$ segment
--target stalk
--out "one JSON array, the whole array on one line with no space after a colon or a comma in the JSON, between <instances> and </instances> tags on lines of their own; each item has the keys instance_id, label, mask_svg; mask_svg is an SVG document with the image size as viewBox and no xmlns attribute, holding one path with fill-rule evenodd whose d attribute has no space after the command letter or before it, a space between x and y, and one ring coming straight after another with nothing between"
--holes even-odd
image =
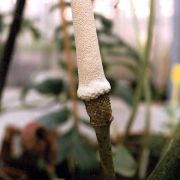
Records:
<instances>
[{"instance_id":1,"label":"stalk","mask_svg":"<svg viewBox=\"0 0 180 180\"><path fill-rule=\"evenodd\" d=\"M142 152L140 158L140 162L139 175L140 179L144 179L146 176L149 159L150 150L149 150L147 145L150 132L150 128L151 110L151 91L149 79L148 72L144 71L146 72L144 75L144 94L146 103L146 107L145 124L144 135L143 139L142 148ZM148 36L144 54L144 62L146 63L144 68L146 69L148 65L149 59L150 61L150 56L152 44L153 36L153 31L155 15L155 9L154 0L151 0L150 3L150 11L148 27Z\"/></svg>"},{"instance_id":2,"label":"stalk","mask_svg":"<svg viewBox=\"0 0 180 180\"><path fill-rule=\"evenodd\" d=\"M139 178L141 179L145 179L147 171L149 160L150 151L147 145L150 132L150 127L151 111L151 91L150 89L148 76L145 76L144 83L144 89L146 105L145 123L144 135L143 139L142 148L142 152L140 156Z\"/></svg>"},{"instance_id":3,"label":"stalk","mask_svg":"<svg viewBox=\"0 0 180 180\"><path fill-rule=\"evenodd\" d=\"M130 0L130 3L133 16L133 21L135 32L136 40L138 48L140 51L142 49L141 45L140 36L140 30L138 20L136 13L136 10L135 9L133 0Z\"/></svg>"},{"instance_id":4,"label":"stalk","mask_svg":"<svg viewBox=\"0 0 180 180\"><path fill-rule=\"evenodd\" d=\"M168 149L159 162L153 171L150 175L147 180L174 180L179 178L180 176L180 170L179 172L180 166L180 161L179 157L180 153L180 125L178 125L178 129L176 132L176 134L170 143Z\"/></svg>"},{"instance_id":5,"label":"stalk","mask_svg":"<svg viewBox=\"0 0 180 180\"><path fill-rule=\"evenodd\" d=\"M10 29L5 46L3 50L2 56L0 60L0 112L2 109L1 110L2 103L2 99L3 93L5 86L9 69L12 62L12 57L14 50L16 40L21 27L22 22L23 18L23 14L25 7L26 0L17 0L13 18L12 23L10 27Z\"/></svg>"},{"instance_id":6,"label":"stalk","mask_svg":"<svg viewBox=\"0 0 180 180\"><path fill-rule=\"evenodd\" d=\"M147 39L145 48L144 53L141 57L142 59L142 68L140 72L138 84L136 88L135 93L133 107L132 112L128 121L126 128L124 137L124 141L126 140L130 132L132 126L136 117L137 112L140 101L140 99L142 95L142 90L144 81L144 77L147 76L146 72L148 65L149 62L151 49L153 36L153 29L155 16L154 9L154 0L150 0L150 13L149 17ZM148 82L147 84L149 84Z\"/></svg>"},{"instance_id":7,"label":"stalk","mask_svg":"<svg viewBox=\"0 0 180 180\"><path fill-rule=\"evenodd\" d=\"M73 78L74 74L73 69L74 71L73 62L73 58L72 58L70 42L67 26L67 22L64 15L65 7L65 5L64 0L60 0L60 7L59 5L61 15L63 31L64 39L64 47L67 63L67 71L69 83L70 89L69 91L72 102L72 112L74 120L74 125L77 130L79 129L79 124L78 109L77 98L76 94L76 90L75 83Z\"/></svg>"},{"instance_id":8,"label":"stalk","mask_svg":"<svg viewBox=\"0 0 180 180\"><path fill-rule=\"evenodd\" d=\"M102 169L103 171L104 180L114 180L116 179L114 169L112 157L111 145L110 134L110 126L112 119L112 113L110 101L109 96L106 94L99 96L98 98L90 101L85 101L84 104L85 102L87 112L90 117L90 122L94 129L96 134L99 146L99 151Z\"/></svg>"},{"instance_id":9,"label":"stalk","mask_svg":"<svg viewBox=\"0 0 180 180\"><path fill-rule=\"evenodd\" d=\"M110 101L108 94L111 88L110 85L105 76L99 47L97 35L93 11L92 0L81 1L83 0L72 0L71 2L73 18L73 24L75 32L76 52L78 69L79 85L77 93L79 98L83 100L85 104L87 112L90 118L90 122L94 129L96 134L99 147L99 151L103 174L103 180L116 180L114 169L112 157L110 135L110 126L112 119L112 113Z\"/></svg>"},{"instance_id":10,"label":"stalk","mask_svg":"<svg viewBox=\"0 0 180 180\"><path fill-rule=\"evenodd\" d=\"M117 0L116 5L115 3L114 8L117 8L120 3L120 0Z\"/></svg>"},{"instance_id":11,"label":"stalk","mask_svg":"<svg viewBox=\"0 0 180 180\"><path fill-rule=\"evenodd\" d=\"M125 130L123 141L124 142L126 141L130 133L131 129L136 117L140 101L142 93L143 79L144 77L143 76L139 76L139 80L137 86L135 90L135 92L133 100L132 111L127 123Z\"/></svg>"}]
</instances>

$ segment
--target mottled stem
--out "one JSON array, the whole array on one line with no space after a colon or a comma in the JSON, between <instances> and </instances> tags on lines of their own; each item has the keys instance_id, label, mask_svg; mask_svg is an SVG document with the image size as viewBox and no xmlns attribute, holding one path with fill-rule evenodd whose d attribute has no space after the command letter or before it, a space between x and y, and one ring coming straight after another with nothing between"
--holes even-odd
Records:
<instances>
[{"instance_id":1,"label":"mottled stem","mask_svg":"<svg viewBox=\"0 0 180 180\"><path fill-rule=\"evenodd\" d=\"M114 169L112 157L111 145L110 136L110 126L112 119L112 113L110 101L109 97L107 94L99 96L97 99L94 99L90 101L85 101L86 109L88 114L90 118L90 122L94 129L95 130L99 146L99 151L102 169L103 170L104 180L114 180L116 179Z\"/></svg>"}]
</instances>

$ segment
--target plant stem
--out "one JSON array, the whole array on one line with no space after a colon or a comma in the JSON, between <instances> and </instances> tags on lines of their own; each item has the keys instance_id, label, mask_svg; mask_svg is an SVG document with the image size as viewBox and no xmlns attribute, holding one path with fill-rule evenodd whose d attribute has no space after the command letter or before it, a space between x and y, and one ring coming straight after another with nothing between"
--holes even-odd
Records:
<instances>
[{"instance_id":1,"label":"plant stem","mask_svg":"<svg viewBox=\"0 0 180 180\"><path fill-rule=\"evenodd\" d=\"M169 147L167 151L164 155L159 162L156 167L148 178L148 180L174 180L179 178L180 176L180 170L179 172L180 166L180 126L178 126L178 130L172 141L170 142Z\"/></svg>"},{"instance_id":2,"label":"plant stem","mask_svg":"<svg viewBox=\"0 0 180 180\"><path fill-rule=\"evenodd\" d=\"M155 4L154 0L150 0L150 12L148 26L147 33L148 31L147 35L147 39L145 48L144 57L145 65L145 69L146 69L149 62L151 50L152 43L153 37L153 33L155 17Z\"/></svg>"},{"instance_id":3,"label":"plant stem","mask_svg":"<svg viewBox=\"0 0 180 180\"><path fill-rule=\"evenodd\" d=\"M73 77L74 75L73 59L72 57L71 50L70 41L67 28L67 22L64 15L65 9L65 7L64 0L60 0L60 10L62 21L63 32L64 38L64 47L67 63L67 67L69 83L70 91L70 95L72 102L72 106L73 106L72 110L74 121L74 125L77 130L79 129L79 125L78 108L76 92L76 89L74 79Z\"/></svg>"},{"instance_id":4,"label":"plant stem","mask_svg":"<svg viewBox=\"0 0 180 180\"><path fill-rule=\"evenodd\" d=\"M26 1L27 0L17 0L15 9L12 23L10 27L10 29L6 43L3 51L2 56L0 60L0 111L1 109L2 103L2 99L3 93L5 86L9 69L12 62L12 57L14 50L16 40L18 33L19 33L22 22L24 9Z\"/></svg>"},{"instance_id":5,"label":"plant stem","mask_svg":"<svg viewBox=\"0 0 180 180\"><path fill-rule=\"evenodd\" d=\"M140 30L137 16L136 11L135 9L133 0L130 0L130 3L133 16L133 23L135 31L135 35L138 48L140 51L142 49L141 45L140 36Z\"/></svg>"},{"instance_id":6,"label":"plant stem","mask_svg":"<svg viewBox=\"0 0 180 180\"><path fill-rule=\"evenodd\" d=\"M151 0L150 3L150 13L148 27L148 36L144 54L144 60L145 64L144 68L146 73L144 75L144 93L146 105L145 125L142 147L142 152L140 156L140 161L139 174L139 178L141 179L145 179L147 171L147 169L149 161L149 157L150 151L147 145L150 132L150 128L151 110L151 91L149 79L148 72L146 72L146 69L148 65L148 63L150 59L150 55L151 51L153 34L154 20L155 15L154 4L154 0Z\"/></svg>"},{"instance_id":7,"label":"plant stem","mask_svg":"<svg viewBox=\"0 0 180 180\"><path fill-rule=\"evenodd\" d=\"M151 49L153 36L153 31L155 15L154 10L154 0L150 0L150 12L148 25L146 46L145 47L144 55L142 56L141 57L143 61L142 62L142 68L139 74L140 74L139 77L138 84L136 88L135 93L134 99L132 112L128 121L125 132L124 139L123 141L125 141L127 138L130 132L132 126L134 122L137 112L140 101L140 99L142 94L141 92L143 87L144 79L145 75L146 77L146 72L148 65L149 62Z\"/></svg>"},{"instance_id":8,"label":"plant stem","mask_svg":"<svg viewBox=\"0 0 180 180\"><path fill-rule=\"evenodd\" d=\"M112 113L110 101L109 97L107 94L99 96L97 99L94 99L89 101L85 101L86 109L88 114L90 118L90 122L94 129L95 130L99 146L99 151L101 163L102 168L104 177L102 178L105 180L114 180L116 179L114 169L112 157L111 145L110 136L110 126L112 119Z\"/></svg>"},{"instance_id":9,"label":"plant stem","mask_svg":"<svg viewBox=\"0 0 180 180\"><path fill-rule=\"evenodd\" d=\"M145 179L147 171L149 161L149 157L150 151L147 145L150 132L150 127L151 111L151 91L149 82L149 78L147 74L144 79L144 91L145 95L146 107L145 124L144 135L142 143L142 152L140 156L139 178L141 179Z\"/></svg>"},{"instance_id":10,"label":"plant stem","mask_svg":"<svg viewBox=\"0 0 180 180\"><path fill-rule=\"evenodd\" d=\"M127 124L124 135L123 142L125 142L126 141L131 130L131 128L133 124L136 117L137 112L140 101L142 89L143 81L143 76L141 76L140 78L139 76L139 81L135 90L134 98L133 100L133 104L132 111Z\"/></svg>"},{"instance_id":11,"label":"plant stem","mask_svg":"<svg viewBox=\"0 0 180 180\"><path fill-rule=\"evenodd\" d=\"M120 0L117 0L116 4L114 6L116 9L120 3Z\"/></svg>"}]
</instances>

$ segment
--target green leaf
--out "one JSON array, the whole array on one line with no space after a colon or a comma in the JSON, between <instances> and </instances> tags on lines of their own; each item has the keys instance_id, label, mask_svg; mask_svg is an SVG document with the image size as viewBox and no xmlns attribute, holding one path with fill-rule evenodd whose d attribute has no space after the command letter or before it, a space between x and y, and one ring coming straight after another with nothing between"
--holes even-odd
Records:
<instances>
[{"instance_id":1,"label":"green leaf","mask_svg":"<svg viewBox=\"0 0 180 180\"><path fill-rule=\"evenodd\" d=\"M38 118L41 123L46 127L49 129L54 129L61 125L63 123L67 121L69 117L70 113L70 110L66 108L63 108L62 110L54 112L52 112L43 116L39 118Z\"/></svg>"},{"instance_id":2,"label":"green leaf","mask_svg":"<svg viewBox=\"0 0 180 180\"><path fill-rule=\"evenodd\" d=\"M86 144L82 142L82 140L78 134L76 134L78 133L74 134L73 139L74 137L73 142L73 152L72 152L76 160L78 168L82 170L86 170L90 169L98 167L97 166L97 161L96 154L95 150L94 150L89 146Z\"/></svg>"},{"instance_id":3,"label":"green leaf","mask_svg":"<svg viewBox=\"0 0 180 180\"><path fill-rule=\"evenodd\" d=\"M73 130L70 130L69 132L63 135L58 138L58 158L57 156L58 163L60 163L64 161L64 160L68 158L68 157L71 153L71 149L74 148L70 145L72 144L71 141L72 143Z\"/></svg>"},{"instance_id":4,"label":"green leaf","mask_svg":"<svg viewBox=\"0 0 180 180\"><path fill-rule=\"evenodd\" d=\"M133 93L131 88L130 87L126 87L121 85L117 85L116 89L114 90L113 95L118 96L120 98L129 105L131 106L133 102L132 103L133 97Z\"/></svg>"},{"instance_id":5,"label":"green leaf","mask_svg":"<svg viewBox=\"0 0 180 180\"><path fill-rule=\"evenodd\" d=\"M148 144L147 144L149 149L150 149L152 155L155 157L159 158L161 156L165 146L167 144L167 140L168 140L166 137L161 134L154 134L156 135L151 135L148 140Z\"/></svg>"},{"instance_id":6,"label":"green leaf","mask_svg":"<svg viewBox=\"0 0 180 180\"><path fill-rule=\"evenodd\" d=\"M41 34L39 30L35 25L35 20L27 19L24 18L23 21L22 26L23 28L22 29L23 31L28 30L30 31L34 39L39 39L41 36Z\"/></svg>"},{"instance_id":7,"label":"green leaf","mask_svg":"<svg viewBox=\"0 0 180 180\"><path fill-rule=\"evenodd\" d=\"M124 61L120 61L113 63L116 65L120 65L125 68L133 75L134 75L136 78L139 70L139 69L138 65L134 64L130 63L132 62Z\"/></svg>"},{"instance_id":8,"label":"green leaf","mask_svg":"<svg viewBox=\"0 0 180 180\"><path fill-rule=\"evenodd\" d=\"M49 95L54 95L56 96L60 94L64 90L65 86L65 84L62 79L56 78L50 78L52 79L47 79L39 83L36 83L32 84L31 88L32 86L32 90L33 89L37 91L42 94Z\"/></svg>"},{"instance_id":9,"label":"green leaf","mask_svg":"<svg viewBox=\"0 0 180 180\"><path fill-rule=\"evenodd\" d=\"M92 126L89 121L90 120L88 120L84 118L80 118L80 122L83 122L81 123L90 128L92 128Z\"/></svg>"},{"instance_id":10,"label":"green leaf","mask_svg":"<svg viewBox=\"0 0 180 180\"><path fill-rule=\"evenodd\" d=\"M125 176L126 177L133 177L135 174L137 169L137 165L134 159L127 149L123 146L122 145L118 145L118 147L116 149L115 155L113 156L113 160L115 168L115 171L121 175Z\"/></svg>"},{"instance_id":11,"label":"green leaf","mask_svg":"<svg viewBox=\"0 0 180 180\"><path fill-rule=\"evenodd\" d=\"M54 37L55 43L58 49L60 50L64 50L64 37L62 29L63 31L63 27L61 26L57 26L55 29L54 33ZM70 33L69 32L69 37L71 49L73 49L74 51L75 47L75 41L74 34ZM68 29L72 28L73 24L72 21L68 21L67 23L67 27Z\"/></svg>"},{"instance_id":12,"label":"green leaf","mask_svg":"<svg viewBox=\"0 0 180 180\"><path fill-rule=\"evenodd\" d=\"M100 21L102 23L103 29L106 33L110 32L112 29L113 24L111 20L107 18L100 14L96 13L95 14L95 19Z\"/></svg>"},{"instance_id":13,"label":"green leaf","mask_svg":"<svg viewBox=\"0 0 180 180\"><path fill-rule=\"evenodd\" d=\"M81 170L85 170L92 169L97 167L98 163L96 156L96 151L92 149L93 148L89 146L83 142L83 140L77 132L73 129L67 133L59 138L58 143L58 161L59 163L63 161L65 159L69 157L73 157L74 160L75 158L75 166Z\"/></svg>"},{"instance_id":14,"label":"green leaf","mask_svg":"<svg viewBox=\"0 0 180 180\"><path fill-rule=\"evenodd\" d=\"M67 70L67 63L66 63L62 60L61 59L58 63L61 69L66 70Z\"/></svg>"},{"instance_id":15,"label":"green leaf","mask_svg":"<svg viewBox=\"0 0 180 180\"><path fill-rule=\"evenodd\" d=\"M113 77L107 77L108 80L111 86L111 92L113 93L115 90L117 86L117 83Z\"/></svg>"}]
</instances>

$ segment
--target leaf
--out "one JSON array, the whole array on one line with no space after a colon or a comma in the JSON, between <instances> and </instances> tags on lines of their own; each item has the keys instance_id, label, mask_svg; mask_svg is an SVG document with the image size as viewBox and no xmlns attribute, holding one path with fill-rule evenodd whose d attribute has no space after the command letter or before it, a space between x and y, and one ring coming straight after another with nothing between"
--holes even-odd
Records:
<instances>
[{"instance_id":1,"label":"leaf","mask_svg":"<svg viewBox=\"0 0 180 180\"><path fill-rule=\"evenodd\" d=\"M72 152L76 160L78 168L82 170L86 170L96 168L97 166L97 161L96 154L95 150L94 150L89 146L86 144L82 142L82 140L78 134L76 134L78 133L74 134L73 139L74 137L73 142L73 152Z\"/></svg>"},{"instance_id":2,"label":"leaf","mask_svg":"<svg viewBox=\"0 0 180 180\"><path fill-rule=\"evenodd\" d=\"M51 79L47 79L39 83L36 83L32 84L31 88L32 86L32 90L33 89L37 91L42 94L49 95L56 95L56 96L60 94L64 90L65 86L65 84L62 79L56 78L49 78Z\"/></svg>"},{"instance_id":3,"label":"leaf","mask_svg":"<svg viewBox=\"0 0 180 180\"><path fill-rule=\"evenodd\" d=\"M175 107L169 106L166 108L166 111L170 118L171 117L175 117L177 113L177 109Z\"/></svg>"},{"instance_id":4,"label":"leaf","mask_svg":"<svg viewBox=\"0 0 180 180\"><path fill-rule=\"evenodd\" d=\"M127 61L117 61L119 62L115 62L114 65L120 65L128 70L129 70L129 72L133 75L137 77L137 73L138 75L137 71L138 73L139 69L138 65L133 64Z\"/></svg>"},{"instance_id":5,"label":"leaf","mask_svg":"<svg viewBox=\"0 0 180 180\"><path fill-rule=\"evenodd\" d=\"M34 39L39 39L41 36L40 31L34 26L32 26L28 29L30 30L32 35Z\"/></svg>"},{"instance_id":6,"label":"leaf","mask_svg":"<svg viewBox=\"0 0 180 180\"><path fill-rule=\"evenodd\" d=\"M68 157L73 157L74 160L75 158L76 163L75 165L81 170L85 170L92 169L97 167L98 163L96 156L96 152L91 147L84 143L82 139L78 133L73 129L67 133L59 138L58 143L58 160L59 164L61 162Z\"/></svg>"},{"instance_id":7,"label":"leaf","mask_svg":"<svg viewBox=\"0 0 180 180\"><path fill-rule=\"evenodd\" d=\"M103 29L106 33L110 32L112 29L113 24L111 20L101 15L102 14L95 13L95 18L96 20L100 20L101 24L102 22Z\"/></svg>"},{"instance_id":8,"label":"leaf","mask_svg":"<svg viewBox=\"0 0 180 180\"><path fill-rule=\"evenodd\" d=\"M161 156L165 146L167 144L167 140L168 140L166 137L161 134L154 134L156 135L151 135L148 140L148 144L147 144L149 149L150 149L152 155L155 157L159 158Z\"/></svg>"},{"instance_id":9,"label":"leaf","mask_svg":"<svg viewBox=\"0 0 180 180\"><path fill-rule=\"evenodd\" d=\"M58 154L57 152L58 158L57 156L58 163L62 163L71 153L71 149L73 148L72 145L72 138L73 134L72 136L73 131L71 129L70 131L62 136L61 135L58 139Z\"/></svg>"},{"instance_id":10,"label":"leaf","mask_svg":"<svg viewBox=\"0 0 180 180\"><path fill-rule=\"evenodd\" d=\"M118 145L118 147L116 149L115 155L113 156L113 160L115 168L115 171L121 175L125 176L126 177L133 177L135 174L137 169L137 165L134 159L127 149L123 146L122 145Z\"/></svg>"},{"instance_id":11,"label":"leaf","mask_svg":"<svg viewBox=\"0 0 180 180\"><path fill-rule=\"evenodd\" d=\"M58 63L61 69L66 70L67 70L67 63L66 63L62 60L61 59Z\"/></svg>"},{"instance_id":12,"label":"leaf","mask_svg":"<svg viewBox=\"0 0 180 180\"><path fill-rule=\"evenodd\" d=\"M54 34L54 38L56 45L59 50L64 50L64 39L62 31L61 33L62 27L63 26L58 26L55 30ZM71 49L75 49L75 43L74 34L69 34L69 37ZM68 22L67 26L68 24L68 26L72 26L71 22Z\"/></svg>"},{"instance_id":13,"label":"leaf","mask_svg":"<svg viewBox=\"0 0 180 180\"><path fill-rule=\"evenodd\" d=\"M92 128L92 126L89 121L90 120L88 120L84 118L80 118L80 122L83 122L81 123L90 128Z\"/></svg>"},{"instance_id":14,"label":"leaf","mask_svg":"<svg viewBox=\"0 0 180 180\"><path fill-rule=\"evenodd\" d=\"M113 95L120 97L121 99L129 105L132 106L133 94L132 89L130 87L120 86L122 85L117 85L116 89L114 90Z\"/></svg>"},{"instance_id":15,"label":"leaf","mask_svg":"<svg viewBox=\"0 0 180 180\"><path fill-rule=\"evenodd\" d=\"M22 28L23 26L22 30L24 31L25 30L29 30L31 33L34 39L39 39L41 36L41 34L39 30L35 25L35 21L33 20L23 18L25 19L23 19Z\"/></svg>"},{"instance_id":16,"label":"leaf","mask_svg":"<svg viewBox=\"0 0 180 180\"><path fill-rule=\"evenodd\" d=\"M25 101L25 99L28 93L31 88L31 86L32 85L28 84L24 86L21 91L20 98L20 100L23 104Z\"/></svg>"},{"instance_id":17,"label":"leaf","mask_svg":"<svg viewBox=\"0 0 180 180\"><path fill-rule=\"evenodd\" d=\"M63 123L67 121L69 117L70 114L70 110L66 108L64 108L60 111L58 111L47 114L39 118L39 120L43 125L49 129L54 129L61 125Z\"/></svg>"}]
</instances>

